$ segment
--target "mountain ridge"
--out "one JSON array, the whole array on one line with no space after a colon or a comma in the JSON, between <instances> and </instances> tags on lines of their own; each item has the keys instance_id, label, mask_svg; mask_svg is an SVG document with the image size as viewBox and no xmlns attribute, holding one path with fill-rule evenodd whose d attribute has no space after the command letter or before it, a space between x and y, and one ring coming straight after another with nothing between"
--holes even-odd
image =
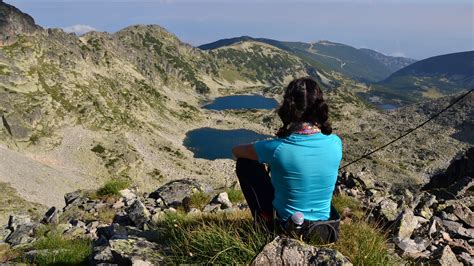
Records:
<instances>
[{"instance_id":1,"label":"mountain ridge","mask_svg":"<svg viewBox=\"0 0 474 266\"><path fill-rule=\"evenodd\" d=\"M237 37L219 40L211 43L198 46L198 48L205 50L211 50L220 47L230 45L237 42L246 41L257 41L269 44L279 48L293 53L314 66L314 67L328 71L337 71L347 75L352 78L358 78L363 80L376 81L388 76L395 71L416 61L413 59L387 56L376 51L364 48L358 49L344 44L327 41L321 41L309 43L299 42L287 42L264 38L255 38L248 36ZM366 71L356 70L364 63L358 63L358 60L362 62L368 61L373 67ZM355 64L350 71L344 71L345 64ZM326 50L319 54L313 47L319 47L319 50ZM335 49L327 48L332 46L339 47ZM371 71L377 74L370 74ZM338 58L342 56L342 59Z\"/></svg>"}]
</instances>

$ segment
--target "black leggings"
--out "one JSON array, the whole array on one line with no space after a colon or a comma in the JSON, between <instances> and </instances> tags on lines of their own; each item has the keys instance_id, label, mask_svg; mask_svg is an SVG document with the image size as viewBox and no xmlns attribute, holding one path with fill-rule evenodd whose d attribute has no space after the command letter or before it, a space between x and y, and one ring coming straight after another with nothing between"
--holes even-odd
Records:
<instances>
[{"instance_id":1,"label":"black leggings","mask_svg":"<svg viewBox=\"0 0 474 266\"><path fill-rule=\"evenodd\" d=\"M274 189L269 174L264 165L259 163L258 161L239 158L236 165L236 172L243 194L246 199L253 216L255 220L262 219L267 222L273 220L273 207L272 202L274 198Z\"/></svg>"}]
</instances>

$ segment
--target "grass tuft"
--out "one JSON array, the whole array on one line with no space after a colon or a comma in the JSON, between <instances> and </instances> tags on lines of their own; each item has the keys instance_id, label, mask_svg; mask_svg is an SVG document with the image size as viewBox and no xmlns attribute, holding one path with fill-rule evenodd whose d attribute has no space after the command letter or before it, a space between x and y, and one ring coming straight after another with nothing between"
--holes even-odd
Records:
<instances>
[{"instance_id":1,"label":"grass tuft","mask_svg":"<svg viewBox=\"0 0 474 266\"><path fill-rule=\"evenodd\" d=\"M239 203L244 201L245 199L245 198L241 190L235 189L228 189L227 192L229 199L232 203Z\"/></svg>"},{"instance_id":2,"label":"grass tuft","mask_svg":"<svg viewBox=\"0 0 474 266\"><path fill-rule=\"evenodd\" d=\"M99 196L112 196L119 195L119 191L125 189L130 185L128 180L120 179L113 179L108 181L102 186L102 187L98 189L97 194Z\"/></svg>"},{"instance_id":3,"label":"grass tuft","mask_svg":"<svg viewBox=\"0 0 474 266\"><path fill-rule=\"evenodd\" d=\"M192 207L196 208L201 209L209 203L211 199L211 196L204 192L201 191L194 193L190 196L189 203L189 207Z\"/></svg>"},{"instance_id":4,"label":"grass tuft","mask_svg":"<svg viewBox=\"0 0 474 266\"><path fill-rule=\"evenodd\" d=\"M88 258L92 252L92 244L90 240L82 239L74 239L65 237L59 232L53 228L46 228L36 233L38 235L43 234L34 244L26 249L28 250L23 250L23 252L34 250L42 250L34 257L33 261L29 260L24 262L39 265L79 265L86 264ZM26 258L21 259L26 260Z\"/></svg>"},{"instance_id":5,"label":"grass tuft","mask_svg":"<svg viewBox=\"0 0 474 266\"><path fill-rule=\"evenodd\" d=\"M255 227L250 215L245 212L245 214L208 214L192 219L181 214L176 214L168 215L160 227L171 249L170 264L247 264L252 260L254 256L260 252L263 247L275 237L275 235L262 228Z\"/></svg>"}]
</instances>

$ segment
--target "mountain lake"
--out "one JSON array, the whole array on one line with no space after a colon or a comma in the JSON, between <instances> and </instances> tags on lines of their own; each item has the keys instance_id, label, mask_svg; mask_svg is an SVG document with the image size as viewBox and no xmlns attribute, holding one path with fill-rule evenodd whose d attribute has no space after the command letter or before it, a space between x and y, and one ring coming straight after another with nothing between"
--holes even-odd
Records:
<instances>
[{"instance_id":1,"label":"mountain lake","mask_svg":"<svg viewBox=\"0 0 474 266\"><path fill-rule=\"evenodd\" d=\"M232 159L232 148L237 145L241 144L250 143L259 140L263 140L272 136L259 134L253 131L244 129L229 130L225 130L210 128L200 128L188 132L183 143L189 150L193 152L195 158L201 158L210 160L219 159Z\"/></svg>"}]
</instances>

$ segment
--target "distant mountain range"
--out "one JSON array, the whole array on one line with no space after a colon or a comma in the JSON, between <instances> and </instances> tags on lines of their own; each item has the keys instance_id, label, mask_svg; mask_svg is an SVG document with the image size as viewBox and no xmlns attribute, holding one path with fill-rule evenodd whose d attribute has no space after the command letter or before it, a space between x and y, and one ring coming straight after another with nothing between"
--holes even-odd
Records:
<instances>
[{"instance_id":1,"label":"distant mountain range","mask_svg":"<svg viewBox=\"0 0 474 266\"><path fill-rule=\"evenodd\" d=\"M354 79L366 82L375 82L380 81L386 78L396 71L417 61L409 58L388 56L370 49L359 49L343 44L326 41L321 41L312 43L296 42L287 42L262 38L254 38L247 36L225 39L199 46L202 50L210 50L231 45L240 42L253 41L265 43L287 51L299 57L314 67L328 72L335 71Z\"/></svg>"},{"instance_id":2,"label":"distant mountain range","mask_svg":"<svg viewBox=\"0 0 474 266\"><path fill-rule=\"evenodd\" d=\"M371 94L376 95L382 98L396 98L406 102L416 102L428 99L438 98L442 96L456 93L474 87L474 51L462 52L437 56L422 60L397 71L381 82L374 84Z\"/></svg>"}]
</instances>

